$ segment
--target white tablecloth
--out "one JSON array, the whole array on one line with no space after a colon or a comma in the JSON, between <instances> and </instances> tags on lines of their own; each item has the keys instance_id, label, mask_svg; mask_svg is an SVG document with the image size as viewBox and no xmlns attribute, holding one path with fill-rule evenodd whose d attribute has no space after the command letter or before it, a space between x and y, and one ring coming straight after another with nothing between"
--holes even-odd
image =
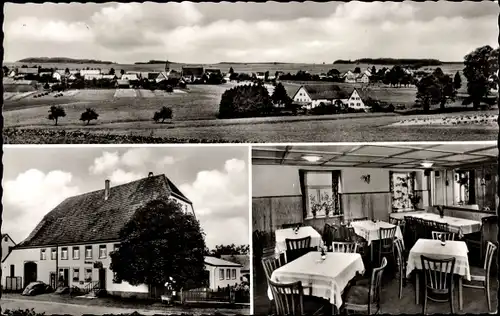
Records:
<instances>
[{"instance_id":1,"label":"white tablecloth","mask_svg":"<svg viewBox=\"0 0 500 316\"><path fill-rule=\"evenodd\" d=\"M407 277L415 269L422 269L421 259L421 255L435 259L444 259L454 257L456 258L454 273L460 275L470 281L471 277L468 259L468 249L466 243L462 241L446 241L445 247L441 245L441 241L437 240L424 239L420 238L415 244L409 252L407 268Z\"/></svg>"},{"instance_id":2,"label":"white tablecloth","mask_svg":"<svg viewBox=\"0 0 500 316\"><path fill-rule=\"evenodd\" d=\"M375 223L369 219L364 221L360 221L352 222L351 225L354 229L355 233L359 236L364 238L367 242L369 246L373 240L379 240L379 228L393 228L394 226L398 227L396 229L395 237L402 240L403 238L400 227L386 222L380 221Z\"/></svg>"},{"instance_id":3,"label":"white tablecloth","mask_svg":"<svg viewBox=\"0 0 500 316\"><path fill-rule=\"evenodd\" d=\"M464 234L468 234L480 231L481 227L481 222L479 221L472 220L461 218L446 216L442 218L437 214L433 213L417 212L411 212L407 213L399 213L391 214L391 218L404 218L404 216L408 216L437 222L442 223L448 223L450 231L455 233L462 237Z\"/></svg>"},{"instance_id":4,"label":"white tablecloth","mask_svg":"<svg viewBox=\"0 0 500 316\"><path fill-rule=\"evenodd\" d=\"M311 252L281 267L274 271L271 277L272 282L287 283L301 281L303 286L312 286L312 296L324 298L339 308L342 304L341 295L349 281L353 279L357 273L364 273L365 268L360 254L356 253L327 253L325 261L321 260L321 252ZM273 300L272 294L270 289L268 289L268 297ZM309 290L305 288L304 292L307 296Z\"/></svg>"},{"instance_id":5,"label":"white tablecloth","mask_svg":"<svg viewBox=\"0 0 500 316\"><path fill-rule=\"evenodd\" d=\"M275 253L278 254L286 252L287 249L285 239L296 239L303 238L309 236L311 237L311 247L316 247L320 246L322 239L321 235L311 226L300 227L296 235L293 228L282 229L276 230L275 235L276 244L275 249Z\"/></svg>"}]
</instances>

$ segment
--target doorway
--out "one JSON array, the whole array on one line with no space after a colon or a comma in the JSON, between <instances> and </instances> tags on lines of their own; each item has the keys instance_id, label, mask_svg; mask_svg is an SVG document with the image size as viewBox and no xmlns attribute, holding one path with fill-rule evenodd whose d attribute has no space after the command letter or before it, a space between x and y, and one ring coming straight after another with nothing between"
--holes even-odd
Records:
<instances>
[{"instance_id":1,"label":"doorway","mask_svg":"<svg viewBox=\"0 0 500 316\"><path fill-rule=\"evenodd\" d=\"M69 285L69 268L61 268L59 269L58 286L61 287L68 287Z\"/></svg>"},{"instance_id":2,"label":"doorway","mask_svg":"<svg viewBox=\"0 0 500 316\"><path fill-rule=\"evenodd\" d=\"M26 287L29 283L37 281L37 265L35 262L29 261L31 262L26 262L24 265L24 278L25 282L24 283L24 287Z\"/></svg>"},{"instance_id":3,"label":"doorway","mask_svg":"<svg viewBox=\"0 0 500 316\"><path fill-rule=\"evenodd\" d=\"M50 286L52 289L56 289L56 273L54 272L50 272Z\"/></svg>"},{"instance_id":4,"label":"doorway","mask_svg":"<svg viewBox=\"0 0 500 316\"><path fill-rule=\"evenodd\" d=\"M100 289L106 289L106 269L104 268L100 268L98 273L99 277L99 285Z\"/></svg>"}]
</instances>

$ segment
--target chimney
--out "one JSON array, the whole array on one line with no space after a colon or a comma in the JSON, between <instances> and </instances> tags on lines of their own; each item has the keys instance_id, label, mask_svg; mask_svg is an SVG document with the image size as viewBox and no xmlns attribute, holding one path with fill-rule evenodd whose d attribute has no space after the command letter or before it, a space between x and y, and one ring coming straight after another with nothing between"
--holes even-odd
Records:
<instances>
[{"instance_id":1,"label":"chimney","mask_svg":"<svg viewBox=\"0 0 500 316\"><path fill-rule=\"evenodd\" d=\"M105 194L104 199L107 200L108 200L110 192L110 180L105 180Z\"/></svg>"},{"instance_id":2,"label":"chimney","mask_svg":"<svg viewBox=\"0 0 500 316\"><path fill-rule=\"evenodd\" d=\"M148 175L148 177L153 177L153 172L149 172Z\"/></svg>"}]
</instances>

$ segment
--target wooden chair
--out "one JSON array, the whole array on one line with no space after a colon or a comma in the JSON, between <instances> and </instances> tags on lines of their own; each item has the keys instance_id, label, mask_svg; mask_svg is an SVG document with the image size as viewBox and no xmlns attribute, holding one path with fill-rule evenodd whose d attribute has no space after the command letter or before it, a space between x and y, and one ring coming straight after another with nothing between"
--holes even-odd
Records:
<instances>
[{"instance_id":1,"label":"wooden chair","mask_svg":"<svg viewBox=\"0 0 500 316\"><path fill-rule=\"evenodd\" d=\"M411 248L414 244L416 240L416 231L415 222L413 218L414 217L406 216L404 217L405 225L405 232L403 236L404 237L404 241L408 248Z\"/></svg>"},{"instance_id":2,"label":"wooden chair","mask_svg":"<svg viewBox=\"0 0 500 316\"><path fill-rule=\"evenodd\" d=\"M434 259L426 257L422 255L421 258L422 269L424 274L424 298L422 314L425 314L427 305L427 299L437 302L450 302L451 313L454 314L454 308L453 289L454 285L453 278L454 274L455 258L443 259ZM447 299L437 298L434 295L441 295L439 296L448 295Z\"/></svg>"},{"instance_id":3,"label":"wooden chair","mask_svg":"<svg viewBox=\"0 0 500 316\"><path fill-rule=\"evenodd\" d=\"M333 252L346 253L357 253L358 248L358 244L355 242L332 242L332 250Z\"/></svg>"},{"instance_id":4,"label":"wooden chair","mask_svg":"<svg viewBox=\"0 0 500 316\"><path fill-rule=\"evenodd\" d=\"M283 284L274 282L269 280L269 285L275 304L276 314L281 316L300 315L298 316L307 315L320 315L324 313L324 305L319 308L315 305L311 308L304 307L304 294L301 281Z\"/></svg>"},{"instance_id":5,"label":"wooden chair","mask_svg":"<svg viewBox=\"0 0 500 316\"><path fill-rule=\"evenodd\" d=\"M432 232L435 228L434 224L435 222L431 220L423 220L424 226L424 230L423 237L427 239L431 239L432 237Z\"/></svg>"},{"instance_id":6,"label":"wooden chair","mask_svg":"<svg viewBox=\"0 0 500 316\"><path fill-rule=\"evenodd\" d=\"M415 221L416 235L415 241L421 238L426 238L426 231L425 222L423 219L419 218L415 218L414 221Z\"/></svg>"},{"instance_id":7,"label":"wooden chair","mask_svg":"<svg viewBox=\"0 0 500 316\"><path fill-rule=\"evenodd\" d=\"M357 313L362 312L368 313L369 315L377 313L380 309L381 287L381 281L383 272L387 264L387 259L383 257L381 267L373 269L369 285L355 285L349 288L346 294L345 302L343 308L346 311L353 311Z\"/></svg>"},{"instance_id":8,"label":"wooden chair","mask_svg":"<svg viewBox=\"0 0 500 316\"><path fill-rule=\"evenodd\" d=\"M450 231L449 226L449 224L447 223L438 222L434 222L434 230L437 231L444 232L448 232Z\"/></svg>"},{"instance_id":9,"label":"wooden chair","mask_svg":"<svg viewBox=\"0 0 500 316\"><path fill-rule=\"evenodd\" d=\"M389 221L392 224L400 227L401 232L403 236L405 235L405 231L406 225L405 219L390 218Z\"/></svg>"},{"instance_id":10,"label":"wooden chair","mask_svg":"<svg viewBox=\"0 0 500 316\"><path fill-rule=\"evenodd\" d=\"M405 254L404 245L401 239L396 239L394 243L395 245L397 257L396 256L398 269L399 279L399 299L403 298L402 297L402 292L403 288L406 284L406 273L407 259Z\"/></svg>"},{"instance_id":11,"label":"wooden chair","mask_svg":"<svg viewBox=\"0 0 500 316\"><path fill-rule=\"evenodd\" d=\"M498 228L497 215L487 216L481 219L481 227L480 232L477 233L467 234L464 238L469 248L475 248L480 250L480 260L484 259L484 252L485 246L487 241L497 242L498 234Z\"/></svg>"},{"instance_id":12,"label":"wooden chair","mask_svg":"<svg viewBox=\"0 0 500 316\"><path fill-rule=\"evenodd\" d=\"M334 241L346 242L350 242L355 241L355 237L356 235L353 227L350 227L345 225L341 225L336 227L336 237L335 235Z\"/></svg>"},{"instance_id":13,"label":"wooden chair","mask_svg":"<svg viewBox=\"0 0 500 316\"><path fill-rule=\"evenodd\" d=\"M311 251L311 236L306 236L308 237L293 239L285 239L286 247L287 248L286 252L286 256L287 262L290 262L294 260Z\"/></svg>"},{"instance_id":14,"label":"wooden chair","mask_svg":"<svg viewBox=\"0 0 500 316\"><path fill-rule=\"evenodd\" d=\"M489 241L488 240L487 244L484 263L483 267L479 268L471 266L471 282L465 282L462 287L480 289L484 289L487 301L488 306L488 310L491 311L490 286L490 274L491 264L494 257L494 254L497 249L496 245ZM479 282L483 285L474 285L473 282Z\"/></svg>"},{"instance_id":15,"label":"wooden chair","mask_svg":"<svg viewBox=\"0 0 500 316\"><path fill-rule=\"evenodd\" d=\"M300 223L290 223L282 224L281 227L283 229L291 228L302 227L303 223L299 222Z\"/></svg>"},{"instance_id":16,"label":"wooden chair","mask_svg":"<svg viewBox=\"0 0 500 316\"><path fill-rule=\"evenodd\" d=\"M393 257L394 259L394 240L396 232L397 227L394 227L390 228L379 228L379 241L378 239L379 247L379 260L377 261L381 262L382 255L390 255L392 259Z\"/></svg>"},{"instance_id":17,"label":"wooden chair","mask_svg":"<svg viewBox=\"0 0 500 316\"><path fill-rule=\"evenodd\" d=\"M262 260L261 260L268 282L271 278L273 272L277 269L283 265L283 263L280 256L268 256L270 257L262 258Z\"/></svg>"},{"instance_id":18,"label":"wooden chair","mask_svg":"<svg viewBox=\"0 0 500 316\"><path fill-rule=\"evenodd\" d=\"M324 243L330 247L331 243L335 240L336 231L336 227L328 224L326 222L323 230L322 240L323 238Z\"/></svg>"},{"instance_id":19,"label":"wooden chair","mask_svg":"<svg viewBox=\"0 0 500 316\"><path fill-rule=\"evenodd\" d=\"M455 240L455 233L449 232L436 231L432 231L432 239L435 240L440 240L444 237L445 240L451 240L451 241Z\"/></svg>"},{"instance_id":20,"label":"wooden chair","mask_svg":"<svg viewBox=\"0 0 500 316\"><path fill-rule=\"evenodd\" d=\"M362 217L360 218L354 218L350 220L354 222L360 221L363 221L368 220L368 217Z\"/></svg>"}]
</instances>

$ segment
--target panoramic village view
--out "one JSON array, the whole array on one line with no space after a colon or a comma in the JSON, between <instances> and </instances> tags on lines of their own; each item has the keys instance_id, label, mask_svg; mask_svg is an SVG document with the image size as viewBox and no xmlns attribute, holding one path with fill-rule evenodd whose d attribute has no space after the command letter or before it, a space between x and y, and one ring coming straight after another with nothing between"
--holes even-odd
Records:
<instances>
[{"instance_id":1,"label":"panoramic village view","mask_svg":"<svg viewBox=\"0 0 500 316\"><path fill-rule=\"evenodd\" d=\"M5 143L151 143L182 142L274 142L495 140L498 132L496 99L498 94L497 4L493 2L371 3L193 3L185 2L164 4L5 4L5 61L3 65Z\"/></svg>"},{"instance_id":2,"label":"panoramic village view","mask_svg":"<svg viewBox=\"0 0 500 316\"><path fill-rule=\"evenodd\" d=\"M3 208L2 238L1 307L4 315L83 314L139 314L242 315L250 314L250 278L248 176L248 149L244 147L202 147L80 148L16 148L11 146L4 149ZM199 156L207 157L200 162Z\"/></svg>"}]
</instances>

